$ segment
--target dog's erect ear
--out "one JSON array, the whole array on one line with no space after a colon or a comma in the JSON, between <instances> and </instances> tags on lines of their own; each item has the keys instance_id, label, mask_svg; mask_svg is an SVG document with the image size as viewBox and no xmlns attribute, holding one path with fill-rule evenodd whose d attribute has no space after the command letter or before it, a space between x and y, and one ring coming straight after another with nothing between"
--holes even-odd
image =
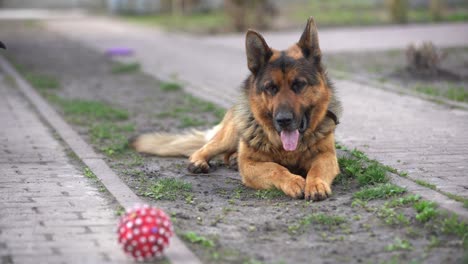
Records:
<instances>
[{"instance_id":1,"label":"dog's erect ear","mask_svg":"<svg viewBox=\"0 0 468 264\"><path fill-rule=\"evenodd\" d=\"M320 60L321 54L320 48L319 47L319 43L317 29L314 19L310 17L307 22L306 28L305 29L297 45L302 49L303 53L306 58L312 58Z\"/></svg>"},{"instance_id":2,"label":"dog's erect ear","mask_svg":"<svg viewBox=\"0 0 468 264\"><path fill-rule=\"evenodd\" d=\"M248 66L249 70L255 75L261 67L265 66L272 54L271 50L262 36L258 33L252 30L248 30L246 36L246 50Z\"/></svg>"},{"instance_id":3,"label":"dog's erect ear","mask_svg":"<svg viewBox=\"0 0 468 264\"><path fill-rule=\"evenodd\" d=\"M6 47L0 40L0 48L6 49Z\"/></svg>"}]
</instances>

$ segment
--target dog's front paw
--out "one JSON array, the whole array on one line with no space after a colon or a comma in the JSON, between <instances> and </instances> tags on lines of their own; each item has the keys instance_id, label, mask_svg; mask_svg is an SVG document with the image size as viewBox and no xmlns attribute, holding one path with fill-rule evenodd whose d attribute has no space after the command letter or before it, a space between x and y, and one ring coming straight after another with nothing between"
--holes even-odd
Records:
<instances>
[{"instance_id":1,"label":"dog's front paw","mask_svg":"<svg viewBox=\"0 0 468 264\"><path fill-rule=\"evenodd\" d=\"M289 179L286 180L281 186L281 190L287 195L294 198L302 198L304 195L304 188L306 183L303 177L295 175Z\"/></svg>"},{"instance_id":2,"label":"dog's front paw","mask_svg":"<svg viewBox=\"0 0 468 264\"><path fill-rule=\"evenodd\" d=\"M305 189L305 199L307 200L320 201L324 200L330 196L332 194L330 186L324 181L323 180L318 178L312 179L307 178Z\"/></svg>"},{"instance_id":3,"label":"dog's front paw","mask_svg":"<svg viewBox=\"0 0 468 264\"><path fill-rule=\"evenodd\" d=\"M210 169L209 163L203 160L198 160L196 161L191 161L188 166L188 170L193 173L207 173L211 170Z\"/></svg>"}]
</instances>

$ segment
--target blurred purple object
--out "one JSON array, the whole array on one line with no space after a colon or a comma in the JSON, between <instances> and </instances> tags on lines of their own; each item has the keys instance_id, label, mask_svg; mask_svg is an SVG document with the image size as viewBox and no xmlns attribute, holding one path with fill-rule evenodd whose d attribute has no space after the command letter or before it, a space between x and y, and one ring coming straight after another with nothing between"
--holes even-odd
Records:
<instances>
[{"instance_id":1,"label":"blurred purple object","mask_svg":"<svg viewBox=\"0 0 468 264\"><path fill-rule=\"evenodd\" d=\"M119 47L113 47L115 48L110 48L106 50L106 54L109 56L128 56L133 54L133 50L131 48Z\"/></svg>"}]
</instances>

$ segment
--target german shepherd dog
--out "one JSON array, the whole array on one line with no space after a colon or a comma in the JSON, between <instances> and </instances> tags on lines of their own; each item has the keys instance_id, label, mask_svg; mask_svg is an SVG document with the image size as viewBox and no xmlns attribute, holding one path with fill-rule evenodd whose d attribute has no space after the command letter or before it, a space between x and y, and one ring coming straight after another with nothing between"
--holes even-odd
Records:
<instances>
[{"instance_id":1,"label":"german shepherd dog","mask_svg":"<svg viewBox=\"0 0 468 264\"><path fill-rule=\"evenodd\" d=\"M312 17L308 21L304 31L298 42L286 50L280 51L270 48L260 34L250 29L246 34L246 51L248 67L251 73L244 82L242 96L238 103L228 110L221 123L212 129L204 132L196 131L183 135L176 135L156 133L138 136L130 144L139 152L167 156L190 156L188 170L194 173L207 173L210 169L209 161L216 156L223 155L225 162L229 162L230 157L237 155L238 166L244 185L256 189L278 188L291 197L317 201L324 200L332 194L331 185L339 170L335 147L334 131L342 112L340 103L335 96L335 92L322 64L316 25Z\"/></svg>"}]
</instances>

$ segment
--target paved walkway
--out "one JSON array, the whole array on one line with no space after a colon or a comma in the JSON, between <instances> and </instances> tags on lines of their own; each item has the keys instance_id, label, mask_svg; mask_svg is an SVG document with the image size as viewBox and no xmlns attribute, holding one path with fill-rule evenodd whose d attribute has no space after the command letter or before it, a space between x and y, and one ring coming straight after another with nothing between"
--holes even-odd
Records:
<instances>
[{"instance_id":1,"label":"paved walkway","mask_svg":"<svg viewBox=\"0 0 468 264\"><path fill-rule=\"evenodd\" d=\"M110 202L77 168L71 165L64 148L54 136L52 131L43 123L25 99L0 70L0 160L0 264L19 263L130 263L118 246L114 229L117 222L114 210Z\"/></svg>"},{"instance_id":2,"label":"paved walkway","mask_svg":"<svg viewBox=\"0 0 468 264\"><path fill-rule=\"evenodd\" d=\"M349 81L335 80L340 96L344 103L345 113L337 133L338 140L351 148L355 147L364 150L370 157L401 170L409 172L411 178L424 180L447 192L453 193L468 198L468 111L457 110L409 96L400 95ZM47 28L103 52L110 47L129 47L135 50L135 60L141 63L144 71L159 78L165 79L176 78L187 83L187 91L227 107L233 104L238 95L240 82L248 75L245 59L243 35L236 35L213 37L197 37L164 33L157 30L130 25L106 19L96 19L88 18L82 21L73 21L47 22ZM432 41L441 47L460 46L468 46L468 23L457 24L425 25L401 27L381 27L360 29L328 30L320 30L321 47L325 53L338 51L405 48L410 42ZM275 48L284 48L296 41L300 35L300 31L292 33L278 33L265 35L268 43Z\"/></svg>"}]
</instances>

